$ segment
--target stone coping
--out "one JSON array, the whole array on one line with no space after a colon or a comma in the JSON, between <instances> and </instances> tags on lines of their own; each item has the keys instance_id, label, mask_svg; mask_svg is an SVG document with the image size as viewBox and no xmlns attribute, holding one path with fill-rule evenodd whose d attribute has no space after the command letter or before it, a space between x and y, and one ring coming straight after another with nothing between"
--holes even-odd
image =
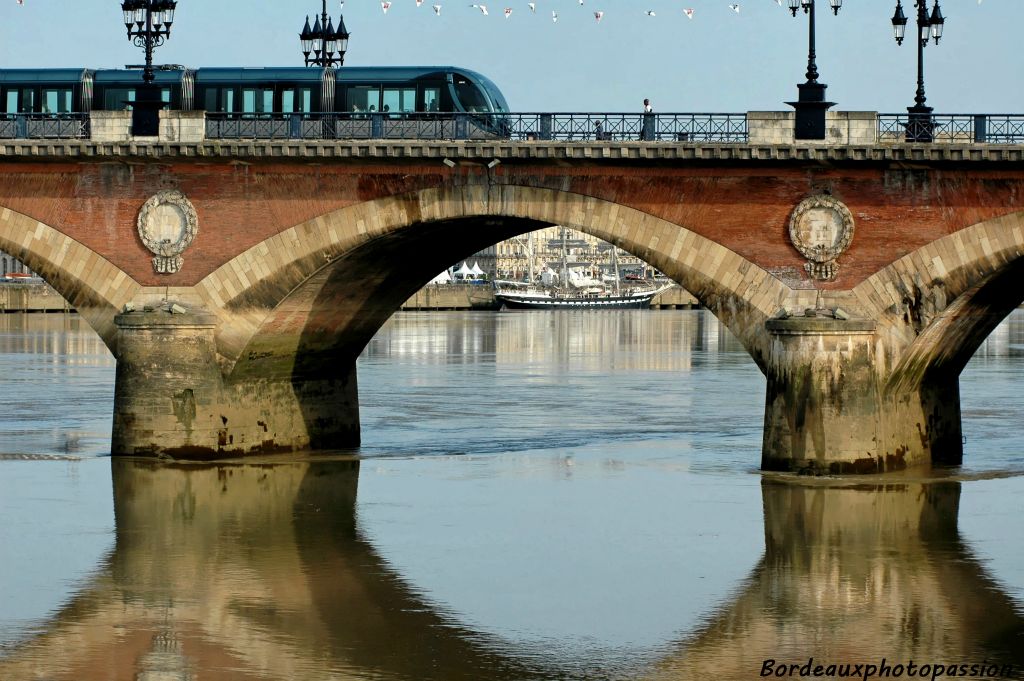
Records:
<instances>
[{"instance_id":1,"label":"stone coping","mask_svg":"<svg viewBox=\"0 0 1024 681\"><path fill-rule=\"evenodd\" d=\"M827 317L790 317L785 319L770 319L765 323L766 330L775 335L846 335L873 334L877 325L874 320L866 319L853 319L843 320Z\"/></svg>"},{"instance_id":2,"label":"stone coping","mask_svg":"<svg viewBox=\"0 0 1024 681\"><path fill-rule=\"evenodd\" d=\"M342 160L392 161L402 163L448 159L454 163L451 172L464 168L486 171L489 161L520 162L576 160L598 162L611 161L778 162L882 162L948 163L985 162L1018 163L1024 161L1024 145L974 144L888 144L866 145L715 143L693 142L582 141L578 142L528 141L432 141L340 140L336 142L292 140L209 140L201 142L168 142L150 141L96 142L88 140L0 140L0 159L22 160L113 159L273 159L315 162ZM490 172L500 172L499 165Z\"/></svg>"},{"instance_id":3,"label":"stone coping","mask_svg":"<svg viewBox=\"0 0 1024 681\"><path fill-rule=\"evenodd\" d=\"M127 312L123 312L115 316L115 325L121 329L186 328L216 328L218 319L212 314L205 312L197 312L171 313L165 307L152 310L138 310Z\"/></svg>"}]
</instances>

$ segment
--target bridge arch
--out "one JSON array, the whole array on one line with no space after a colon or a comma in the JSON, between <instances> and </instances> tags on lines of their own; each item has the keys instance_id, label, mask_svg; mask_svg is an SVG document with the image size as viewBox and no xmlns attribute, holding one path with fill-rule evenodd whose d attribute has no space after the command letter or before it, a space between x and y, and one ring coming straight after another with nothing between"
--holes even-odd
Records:
<instances>
[{"instance_id":1,"label":"bridge arch","mask_svg":"<svg viewBox=\"0 0 1024 681\"><path fill-rule=\"evenodd\" d=\"M0 207L0 249L14 255L33 271L37 273L74 307L97 333L115 356L117 347L117 328L113 319L123 306L131 300L140 288L139 284L105 258L57 229L9 208Z\"/></svg>"},{"instance_id":2,"label":"bridge arch","mask_svg":"<svg viewBox=\"0 0 1024 681\"><path fill-rule=\"evenodd\" d=\"M216 345L225 369L236 377L267 373L269 366L246 366L289 351L298 351L302 343L340 329L350 332L358 325L347 354L352 360L401 303L443 268L493 243L548 225L563 225L602 238L649 262L688 290L738 337L762 368L768 351L762 324L785 302L791 290L761 268L723 246L682 226L616 203L569 191L513 185L476 183L432 188L346 207L288 229L251 248L209 275L195 288L209 309L222 318ZM282 365L275 375L295 368Z\"/></svg>"},{"instance_id":3,"label":"bridge arch","mask_svg":"<svg viewBox=\"0 0 1024 681\"><path fill-rule=\"evenodd\" d=\"M1024 303L1024 287L1018 285L1024 269L1024 212L1016 212L978 223L925 245L881 270L853 290L872 318L876 318L893 361L887 384L891 390L916 389L931 379L955 379L991 331L1014 309Z\"/></svg>"}]
</instances>

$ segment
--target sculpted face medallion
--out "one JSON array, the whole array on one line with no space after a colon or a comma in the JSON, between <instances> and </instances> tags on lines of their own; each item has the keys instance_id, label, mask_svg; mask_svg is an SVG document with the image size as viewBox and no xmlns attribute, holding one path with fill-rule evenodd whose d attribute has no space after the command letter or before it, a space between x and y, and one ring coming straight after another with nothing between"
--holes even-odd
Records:
<instances>
[{"instance_id":1,"label":"sculpted face medallion","mask_svg":"<svg viewBox=\"0 0 1024 681\"><path fill-rule=\"evenodd\" d=\"M834 280L839 266L835 261L850 246L854 233L854 222L852 214L843 203L828 195L816 195L803 200L795 209L790 220L789 231L791 241L797 249L808 261L804 267L810 277L820 280Z\"/></svg>"},{"instance_id":2,"label":"sculpted face medallion","mask_svg":"<svg viewBox=\"0 0 1024 681\"><path fill-rule=\"evenodd\" d=\"M183 264L181 255L194 239L198 231L198 220L196 212L190 201L180 191L160 191L143 205L138 216L138 230L144 245L154 254L153 263L156 272L166 274L178 272Z\"/></svg>"}]
</instances>

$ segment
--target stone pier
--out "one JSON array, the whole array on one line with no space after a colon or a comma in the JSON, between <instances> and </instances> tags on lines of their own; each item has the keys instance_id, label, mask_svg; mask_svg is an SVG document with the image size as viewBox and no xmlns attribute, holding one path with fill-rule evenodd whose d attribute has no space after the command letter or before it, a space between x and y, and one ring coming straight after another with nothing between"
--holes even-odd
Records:
<instances>
[{"instance_id":1,"label":"stone pier","mask_svg":"<svg viewBox=\"0 0 1024 681\"><path fill-rule=\"evenodd\" d=\"M359 445L358 399L354 365L346 374L296 381L287 378L257 377L225 378L217 358L215 339L217 318L208 313L185 311L176 314L168 309L186 310L179 306L164 306L158 309L123 313L114 318L118 329L118 358L116 376L112 444L113 454L207 460L262 453L308 449L343 449Z\"/></svg>"}]
</instances>

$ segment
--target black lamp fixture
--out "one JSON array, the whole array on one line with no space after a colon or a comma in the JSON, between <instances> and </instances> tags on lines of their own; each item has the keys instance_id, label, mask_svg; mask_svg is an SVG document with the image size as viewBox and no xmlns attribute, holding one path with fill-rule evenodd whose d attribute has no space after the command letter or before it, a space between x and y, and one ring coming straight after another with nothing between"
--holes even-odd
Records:
<instances>
[{"instance_id":1,"label":"black lamp fixture","mask_svg":"<svg viewBox=\"0 0 1024 681\"><path fill-rule=\"evenodd\" d=\"M299 37L306 66L330 67L343 65L350 35L345 27L343 15L339 15L339 24L335 31L332 18L328 17L326 4L328 0L322 0L322 15L314 17L314 23L311 28L308 15Z\"/></svg>"},{"instance_id":2,"label":"black lamp fixture","mask_svg":"<svg viewBox=\"0 0 1024 681\"><path fill-rule=\"evenodd\" d=\"M931 114L933 109L926 105L923 59L924 49L932 38L938 46L943 34L945 19L941 11L939 0L935 0L930 16L927 7L927 0L914 0L914 7L917 11L918 41L917 39L918 67L917 88L914 106L908 108L909 118L906 139L912 142L932 142L934 126ZM891 21L895 39L898 45L902 45L905 37L908 20L903 11L901 0L897 0L896 8Z\"/></svg>"},{"instance_id":3,"label":"black lamp fixture","mask_svg":"<svg viewBox=\"0 0 1024 681\"><path fill-rule=\"evenodd\" d=\"M138 136L150 136L157 135L159 131L159 111L164 105L160 90L155 84L155 75L153 63L153 51L169 38L177 4L177 0L124 0L121 4L124 22L129 40L144 50L146 62L143 66L143 86L137 89L135 101L130 102L132 106L132 134Z\"/></svg>"},{"instance_id":4,"label":"black lamp fixture","mask_svg":"<svg viewBox=\"0 0 1024 681\"><path fill-rule=\"evenodd\" d=\"M796 109L795 138L807 140L824 140L826 129L826 111L836 103L825 101L825 91L828 85L818 82L818 72L816 64L815 37L815 15L816 5L815 0L788 0L789 8L795 18L801 8L809 17L809 41L808 64L806 75L807 81L798 85L799 94L798 102L787 102ZM838 15L843 0L829 0L829 5L835 15Z\"/></svg>"},{"instance_id":5,"label":"black lamp fixture","mask_svg":"<svg viewBox=\"0 0 1024 681\"><path fill-rule=\"evenodd\" d=\"M154 82L155 78L153 66L153 51L170 37L177 1L173 0L124 0L121 5L128 37L136 45L143 48L145 53L145 64L143 74L143 81L148 84Z\"/></svg>"}]
</instances>

